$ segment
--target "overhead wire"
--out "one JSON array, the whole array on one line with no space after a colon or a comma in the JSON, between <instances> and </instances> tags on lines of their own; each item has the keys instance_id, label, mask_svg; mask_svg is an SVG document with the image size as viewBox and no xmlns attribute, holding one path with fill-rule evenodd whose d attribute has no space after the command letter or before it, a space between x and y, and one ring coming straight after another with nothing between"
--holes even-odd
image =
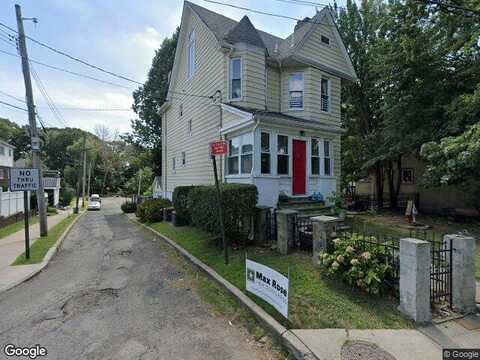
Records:
<instances>
[{"instance_id":1,"label":"overhead wire","mask_svg":"<svg viewBox=\"0 0 480 360\"><path fill-rule=\"evenodd\" d=\"M27 112L28 110L24 108L22 108L20 107L7 102L1 101L0 99L0 104L2 104L19 110L25 111Z\"/></svg>"}]
</instances>

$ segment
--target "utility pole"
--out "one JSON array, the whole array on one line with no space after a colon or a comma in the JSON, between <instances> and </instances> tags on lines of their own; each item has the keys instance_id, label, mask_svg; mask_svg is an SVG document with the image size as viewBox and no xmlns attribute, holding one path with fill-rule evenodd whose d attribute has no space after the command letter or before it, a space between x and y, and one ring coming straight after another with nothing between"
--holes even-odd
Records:
<instances>
[{"instance_id":1,"label":"utility pole","mask_svg":"<svg viewBox=\"0 0 480 360\"><path fill-rule=\"evenodd\" d=\"M142 175L142 171L140 168L139 173L139 177L138 190L137 197L139 198L141 194L141 189Z\"/></svg>"},{"instance_id":2,"label":"utility pole","mask_svg":"<svg viewBox=\"0 0 480 360\"><path fill-rule=\"evenodd\" d=\"M76 206L74 209L74 213L77 214L79 213L79 201L81 184L82 172L82 167L83 169L82 162L82 157L85 153L86 147L86 136L84 133L83 138L83 149L80 156L78 166L77 185L77 193Z\"/></svg>"},{"instance_id":3,"label":"utility pole","mask_svg":"<svg viewBox=\"0 0 480 360\"><path fill-rule=\"evenodd\" d=\"M92 167L92 163L90 160L89 164L88 177L87 194L87 198L91 197L90 196L90 189L91 173Z\"/></svg>"},{"instance_id":4,"label":"utility pole","mask_svg":"<svg viewBox=\"0 0 480 360\"><path fill-rule=\"evenodd\" d=\"M86 160L87 156L86 149L86 141L85 136L84 134L84 138L83 157L83 165L82 184L82 208L86 207L85 206L85 198L86 178Z\"/></svg>"},{"instance_id":5,"label":"utility pole","mask_svg":"<svg viewBox=\"0 0 480 360\"><path fill-rule=\"evenodd\" d=\"M30 73L28 56L27 52L23 22L20 5L16 4L15 6L18 32L18 40L25 86L30 132L32 152L32 160L34 168L38 169L40 179L37 194L37 203L40 221L40 235L45 237L48 233L47 215L44 195L43 178L40 156L40 142L37 129L35 109Z\"/></svg>"}]
</instances>

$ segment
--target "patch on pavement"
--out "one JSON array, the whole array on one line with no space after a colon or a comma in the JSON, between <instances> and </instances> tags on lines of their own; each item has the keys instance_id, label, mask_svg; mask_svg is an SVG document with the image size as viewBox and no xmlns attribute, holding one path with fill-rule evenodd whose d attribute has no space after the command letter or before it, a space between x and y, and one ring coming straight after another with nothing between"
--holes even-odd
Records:
<instances>
[{"instance_id":1,"label":"patch on pavement","mask_svg":"<svg viewBox=\"0 0 480 360\"><path fill-rule=\"evenodd\" d=\"M341 350L341 359L344 360L397 360L392 355L379 347L375 344L363 341L346 341Z\"/></svg>"},{"instance_id":2,"label":"patch on pavement","mask_svg":"<svg viewBox=\"0 0 480 360\"><path fill-rule=\"evenodd\" d=\"M83 291L78 294L71 297L65 302L61 309L66 316L82 313L92 310L93 307L109 305L113 304L113 299L118 297L117 290L113 289L105 289L101 290L91 289Z\"/></svg>"}]
</instances>

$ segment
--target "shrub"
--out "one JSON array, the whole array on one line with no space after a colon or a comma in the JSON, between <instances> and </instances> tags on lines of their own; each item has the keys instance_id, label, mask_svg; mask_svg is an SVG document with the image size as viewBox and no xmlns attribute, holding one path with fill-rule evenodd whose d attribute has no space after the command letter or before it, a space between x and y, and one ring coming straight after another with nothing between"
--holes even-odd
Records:
<instances>
[{"instance_id":1,"label":"shrub","mask_svg":"<svg viewBox=\"0 0 480 360\"><path fill-rule=\"evenodd\" d=\"M135 202L126 200L121 206L121 210L125 213L135 213L137 209L137 206Z\"/></svg>"},{"instance_id":2,"label":"shrub","mask_svg":"<svg viewBox=\"0 0 480 360\"><path fill-rule=\"evenodd\" d=\"M189 191L196 187L194 186L179 186L174 189L173 195L173 205L175 209L176 215L177 225L187 225L191 223L190 215L188 209L187 203Z\"/></svg>"},{"instance_id":3,"label":"shrub","mask_svg":"<svg viewBox=\"0 0 480 360\"><path fill-rule=\"evenodd\" d=\"M64 187L66 188L62 188L60 195L60 202L61 206L69 206L71 202L75 195L75 191L73 188L69 187Z\"/></svg>"},{"instance_id":4,"label":"shrub","mask_svg":"<svg viewBox=\"0 0 480 360\"><path fill-rule=\"evenodd\" d=\"M47 215L53 215L58 214L58 211L55 207L49 206L47 208Z\"/></svg>"},{"instance_id":5,"label":"shrub","mask_svg":"<svg viewBox=\"0 0 480 360\"><path fill-rule=\"evenodd\" d=\"M384 289L385 280L392 274L393 270L391 265L385 261L387 255L387 251L384 246L373 246L367 251L363 250L360 242L361 238L354 234L346 239L334 239L332 248L330 251L323 253L320 257L323 266L327 271L328 275L338 277L349 284L362 289L371 294L380 294Z\"/></svg>"},{"instance_id":6,"label":"shrub","mask_svg":"<svg viewBox=\"0 0 480 360\"><path fill-rule=\"evenodd\" d=\"M256 186L244 184L224 184L222 187L222 192L224 215L225 231L228 238L237 242L246 238L246 232L248 232L250 220L254 213L257 202L258 193ZM199 186L191 189L188 195L187 205L192 224L206 231L216 235L221 234L215 186Z\"/></svg>"},{"instance_id":7,"label":"shrub","mask_svg":"<svg viewBox=\"0 0 480 360\"><path fill-rule=\"evenodd\" d=\"M150 200L145 201L137 206L136 212L136 216L143 222L155 222L162 221L163 217L163 209L172 206L171 202L167 199L156 199Z\"/></svg>"}]
</instances>

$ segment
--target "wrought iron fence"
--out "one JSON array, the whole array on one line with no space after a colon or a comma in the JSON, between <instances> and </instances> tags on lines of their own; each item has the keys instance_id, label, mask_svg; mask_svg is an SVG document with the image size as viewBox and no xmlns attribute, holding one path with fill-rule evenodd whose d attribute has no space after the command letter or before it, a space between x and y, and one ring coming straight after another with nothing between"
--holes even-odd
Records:
<instances>
[{"instance_id":1,"label":"wrought iron fence","mask_svg":"<svg viewBox=\"0 0 480 360\"><path fill-rule=\"evenodd\" d=\"M431 255L430 280L430 300L432 304L436 304L448 302L451 307L452 303L452 277L453 273L452 270L453 246L452 239L445 241L431 241Z\"/></svg>"},{"instance_id":2,"label":"wrought iron fence","mask_svg":"<svg viewBox=\"0 0 480 360\"><path fill-rule=\"evenodd\" d=\"M266 216L265 221L265 239L267 243L275 242L277 239L277 211L276 209L270 210L269 208L269 210L265 212Z\"/></svg>"},{"instance_id":3,"label":"wrought iron fence","mask_svg":"<svg viewBox=\"0 0 480 360\"><path fill-rule=\"evenodd\" d=\"M294 220L293 227L293 236L290 236L291 242L290 240L289 247L291 248L312 253L313 251L313 227L311 218L305 217L298 217Z\"/></svg>"}]
</instances>

